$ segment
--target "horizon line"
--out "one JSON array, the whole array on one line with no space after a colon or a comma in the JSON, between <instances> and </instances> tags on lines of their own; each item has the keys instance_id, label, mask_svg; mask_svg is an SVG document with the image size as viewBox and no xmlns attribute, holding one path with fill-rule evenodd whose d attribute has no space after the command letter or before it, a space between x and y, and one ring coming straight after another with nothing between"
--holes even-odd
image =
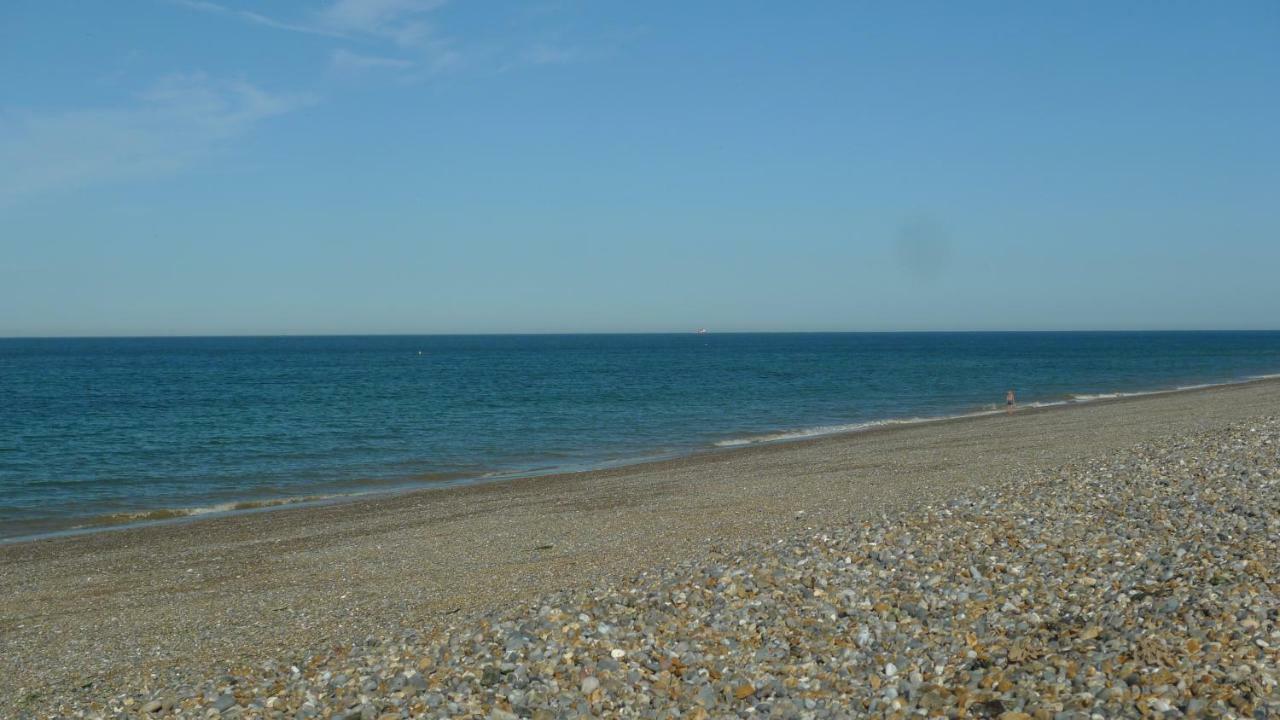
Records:
<instances>
[{"instance_id":1,"label":"horizon line","mask_svg":"<svg viewBox=\"0 0 1280 720\"><path fill-rule=\"evenodd\" d=\"M1060 333L1064 334L1145 333L1269 333L1280 332L1280 328L1148 328L1102 329L1077 328L1073 329L977 329L951 330L744 330L700 332L696 330L652 331L536 331L514 332L445 332L297 333L129 334L79 335L12 335L0 336L0 340L116 340L175 339L254 339L277 338L383 338L406 337L482 337L585 336L745 335L894 334L1041 334Z\"/></svg>"}]
</instances>

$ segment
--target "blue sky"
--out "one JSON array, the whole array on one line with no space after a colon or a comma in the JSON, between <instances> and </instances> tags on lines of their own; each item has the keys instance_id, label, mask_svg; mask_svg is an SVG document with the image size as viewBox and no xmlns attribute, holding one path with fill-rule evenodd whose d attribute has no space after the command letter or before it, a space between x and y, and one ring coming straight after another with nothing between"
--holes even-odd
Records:
<instances>
[{"instance_id":1,"label":"blue sky","mask_svg":"<svg viewBox=\"0 0 1280 720\"><path fill-rule=\"evenodd\" d=\"M1277 328L1280 317L1280 3L868 3L342 0L308 2L7 0L0 13L0 335L622 331L1232 328Z\"/></svg>"}]
</instances>

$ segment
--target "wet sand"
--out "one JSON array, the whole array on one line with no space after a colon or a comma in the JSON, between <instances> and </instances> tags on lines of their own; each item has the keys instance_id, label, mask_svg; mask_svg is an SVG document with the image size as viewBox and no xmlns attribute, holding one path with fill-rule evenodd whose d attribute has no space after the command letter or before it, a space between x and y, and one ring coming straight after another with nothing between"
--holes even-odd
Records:
<instances>
[{"instance_id":1,"label":"wet sand","mask_svg":"<svg viewBox=\"0 0 1280 720\"><path fill-rule=\"evenodd\" d=\"M35 710L68 699L101 697L120 687L172 686L235 665L296 657L309 650L407 626L429 633L434 626L555 590L606 582L739 543L793 534L803 529L905 511L990 482L1004 481L1160 436L1210 429L1280 409L1280 382L1272 381L1029 411L1010 417L994 416L897 427L770 446L751 447L617 469L413 493L318 507L295 508L0 546L0 708Z\"/></svg>"}]
</instances>

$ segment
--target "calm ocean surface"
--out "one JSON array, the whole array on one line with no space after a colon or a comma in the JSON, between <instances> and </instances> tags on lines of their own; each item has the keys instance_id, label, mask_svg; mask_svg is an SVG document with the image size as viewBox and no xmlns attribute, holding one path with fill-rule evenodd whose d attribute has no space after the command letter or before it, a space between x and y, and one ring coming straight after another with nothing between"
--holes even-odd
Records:
<instances>
[{"instance_id":1,"label":"calm ocean surface","mask_svg":"<svg viewBox=\"0 0 1280 720\"><path fill-rule=\"evenodd\" d=\"M446 336L108 339L0 339L0 538L269 503L564 469L576 469L752 442L822 433L882 420L930 417L988 410L1002 403L1005 389L1015 386L1021 403L1079 401L1093 395L1233 381L1280 372L1280 332L999 333Z\"/></svg>"}]
</instances>

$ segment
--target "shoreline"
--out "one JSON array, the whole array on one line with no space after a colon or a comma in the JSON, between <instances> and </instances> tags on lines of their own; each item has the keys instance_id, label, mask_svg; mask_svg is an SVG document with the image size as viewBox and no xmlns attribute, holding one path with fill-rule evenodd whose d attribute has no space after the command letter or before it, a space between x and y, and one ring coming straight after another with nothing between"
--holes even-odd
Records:
<instances>
[{"instance_id":1,"label":"shoreline","mask_svg":"<svg viewBox=\"0 0 1280 720\"><path fill-rule=\"evenodd\" d=\"M24 709L91 702L120 689L183 683L274 659L298 662L327 648L407 629L424 634L555 592L615 582L752 543L769 542L817 529L911 514L961 494L1003 485L1155 438L1201 431L1278 413L1280 378L1249 383L1027 410L1020 413L876 428L868 431L716 451L639 465L361 499L347 502L0 545L0 639L8 650L0 658L0 708L32 697Z\"/></svg>"},{"instance_id":2,"label":"shoreline","mask_svg":"<svg viewBox=\"0 0 1280 720\"><path fill-rule=\"evenodd\" d=\"M0 538L0 546L166 525L197 522L241 515L309 508L394 497L416 493L606 471L634 467L719 453L829 438L854 436L884 429L978 419L1004 414L1004 408L994 408L934 416L894 417L834 425L801 427L724 439L707 446L693 446L668 453L534 470L497 471L474 477L461 477L445 481L423 481L411 478L383 483L390 487L320 495L230 500L208 506L162 507L84 517L77 525ZM1280 381L1280 373L1270 373L1217 382L1143 390L1088 394L1071 394L1064 400L1033 401L1017 407L1016 415L1049 410L1276 381Z\"/></svg>"}]
</instances>

